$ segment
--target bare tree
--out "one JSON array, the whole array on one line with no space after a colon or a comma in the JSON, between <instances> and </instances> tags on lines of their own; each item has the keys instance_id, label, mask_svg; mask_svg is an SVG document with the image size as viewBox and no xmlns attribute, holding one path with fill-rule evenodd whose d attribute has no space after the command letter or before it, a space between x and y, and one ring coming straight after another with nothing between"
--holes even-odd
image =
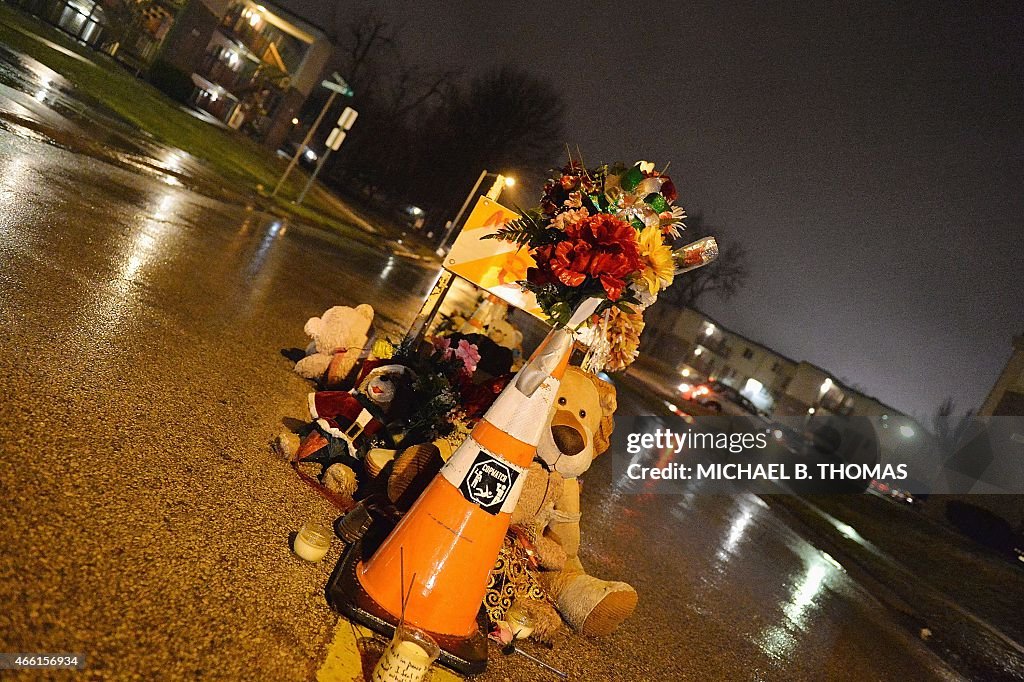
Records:
<instances>
[{"instance_id":1,"label":"bare tree","mask_svg":"<svg viewBox=\"0 0 1024 682\"><path fill-rule=\"evenodd\" d=\"M396 28L377 12L371 10L358 15L344 26L331 38L334 45L333 66L347 81L355 93L355 97L364 107L369 100L370 107L380 110L390 117L399 118L441 96L456 74L451 70L434 70L408 64L402 55Z\"/></svg>"},{"instance_id":2,"label":"bare tree","mask_svg":"<svg viewBox=\"0 0 1024 682\"><path fill-rule=\"evenodd\" d=\"M354 90L353 98L337 104L337 109L350 104L360 112L359 120L347 137L343 154L332 156L324 176L338 187L350 191L358 190L368 197L387 196L390 203L397 204L406 200L409 177L416 165L416 122L426 117L441 104L455 76L451 70L425 68L407 63L402 55L399 30L377 12L369 11L358 15L340 27L332 38L335 48L332 68L340 73ZM322 100L312 106L322 106Z\"/></svg>"},{"instance_id":3,"label":"bare tree","mask_svg":"<svg viewBox=\"0 0 1024 682\"><path fill-rule=\"evenodd\" d=\"M332 65L351 85L356 94L350 103L360 111L359 121L346 139L344 153L332 156L325 174L337 187L359 192L382 205L415 204L426 209L436 225L451 215L482 169L511 171L524 178L550 167L559 156L563 138L564 104L555 89L547 82L527 72L507 66L493 69L460 84L457 72L411 64L403 58L399 37L403 33L377 12L368 11L341 26L333 37L335 56ZM311 98L307 112L323 104Z\"/></svg>"},{"instance_id":4,"label":"bare tree","mask_svg":"<svg viewBox=\"0 0 1024 682\"><path fill-rule=\"evenodd\" d=\"M969 425L974 413L973 408L956 417L956 405L951 395L947 396L932 415L932 430L939 443L950 450L958 443Z\"/></svg>"},{"instance_id":5,"label":"bare tree","mask_svg":"<svg viewBox=\"0 0 1024 682\"><path fill-rule=\"evenodd\" d=\"M482 161L496 167L503 165L547 166L561 153L564 131L564 103L551 84L525 71L509 66L504 66L475 77L466 89L455 94L447 109L446 116L462 142L459 146L467 153L471 151Z\"/></svg>"},{"instance_id":6,"label":"bare tree","mask_svg":"<svg viewBox=\"0 0 1024 682\"><path fill-rule=\"evenodd\" d=\"M385 18L373 11L366 11L348 22L329 38L334 46L333 59L335 67L358 94L364 92L368 83L383 62L394 58L397 48L397 43L393 29Z\"/></svg>"},{"instance_id":7,"label":"bare tree","mask_svg":"<svg viewBox=\"0 0 1024 682\"><path fill-rule=\"evenodd\" d=\"M564 137L564 105L561 97L551 84L525 71L507 65L481 74L464 86L449 88L444 105L425 121L419 138L423 144L420 156L421 167L415 175L415 189L422 206L432 206L438 216L451 215L481 170L512 172L524 177L549 168L559 158Z\"/></svg>"}]
</instances>

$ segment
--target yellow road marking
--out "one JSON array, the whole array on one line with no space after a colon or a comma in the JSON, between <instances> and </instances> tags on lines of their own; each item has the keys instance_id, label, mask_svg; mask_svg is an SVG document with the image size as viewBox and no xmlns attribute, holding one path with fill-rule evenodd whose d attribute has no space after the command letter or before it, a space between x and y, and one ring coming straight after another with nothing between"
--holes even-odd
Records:
<instances>
[{"instance_id":1,"label":"yellow road marking","mask_svg":"<svg viewBox=\"0 0 1024 682\"><path fill-rule=\"evenodd\" d=\"M363 671L362 657L360 653L360 640L371 639L377 636L368 629L350 622L340 617L335 627L333 639L328 647L325 659L316 676L316 682L365 682ZM435 664L427 679L431 682L457 682L464 679Z\"/></svg>"}]
</instances>

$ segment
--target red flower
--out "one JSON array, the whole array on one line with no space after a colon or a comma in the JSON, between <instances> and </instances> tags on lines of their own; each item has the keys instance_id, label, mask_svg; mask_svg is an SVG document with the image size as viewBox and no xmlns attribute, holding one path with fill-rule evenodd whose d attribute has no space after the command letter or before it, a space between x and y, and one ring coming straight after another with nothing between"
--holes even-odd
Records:
<instances>
[{"instance_id":1,"label":"red flower","mask_svg":"<svg viewBox=\"0 0 1024 682\"><path fill-rule=\"evenodd\" d=\"M675 202L678 197L677 191L671 179L666 177L661 189L662 194L668 202Z\"/></svg>"},{"instance_id":2,"label":"red flower","mask_svg":"<svg viewBox=\"0 0 1024 682\"><path fill-rule=\"evenodd\" d=\"M598 279L609 300L616 301L621 297L629 276L643 268L638 250L635 229L623 220L607 214L597 214L570 225L565 230L566 239L554 245L547 245L537 248L533 254L538 266L528 271L528 279L535 284L545 284L555 282L573 288L581 286L590 278Z\"/></svg>"}]
</instances>

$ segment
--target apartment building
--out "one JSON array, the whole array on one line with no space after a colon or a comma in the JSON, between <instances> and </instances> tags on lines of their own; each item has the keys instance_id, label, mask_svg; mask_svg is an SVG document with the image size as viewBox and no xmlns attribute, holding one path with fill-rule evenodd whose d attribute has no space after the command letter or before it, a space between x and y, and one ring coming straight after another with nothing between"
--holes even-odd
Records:
<instances>
[{"instance_id":1,"label":"apartment building","mask_svg":"<svg viewBox=\"0 0 1024 682\"><path fill-rule=\"evenodd\" d=\"M1003 370L979 411L979 415L986 416L1024 416L1024 335L1013 338L1013 351Z\"/></svg>"},{"instance_id":2,"label":"apartment building","mask_svg":"<svg viewBox=\"0 0 1024 682\"><path fill-rule=\"evenodd\" d=\"M320 81L332 49L325 32L272 3L249 0L193 0L178 19L179 25L169 38L163 51L166 60L190 75L193 90L188 103L207 112L232 128L239 129L273 147L280 145L287 136L302 104Z\"/></svg>"},{"instance_id":3,"label":"apartment building","mask_svg":"<svg viewBox=\"0 0 1024 682\"><path fill-rule=\"evenodd\" d=\"M694 309L675 310L669 308L652 317L641 343L642 353L659 364L667 380L684 383L715 379L735 388L761 410L776 417L838 414L892 418L906 424L916 423L890 406L846 384L826 370L808 362L794 360L766 346L727 328L711 317Z\"/></svg>"},{"instance_id":4,"label":"apartment building","mask_svg":"<svg viewBox=\"0 0 1024 682\"><path fill-rule=\"evenodd\" d=\"M642 338L641 348L643 354L656 360L684 383L712 378L734 387L760 409L770 413L774 411L776 400L784 394L795 373L798 363L761 344L729 330L710 317L693 309L687 308L680 311L670 309L653 318Z\"/></svg>"}]
</instances>

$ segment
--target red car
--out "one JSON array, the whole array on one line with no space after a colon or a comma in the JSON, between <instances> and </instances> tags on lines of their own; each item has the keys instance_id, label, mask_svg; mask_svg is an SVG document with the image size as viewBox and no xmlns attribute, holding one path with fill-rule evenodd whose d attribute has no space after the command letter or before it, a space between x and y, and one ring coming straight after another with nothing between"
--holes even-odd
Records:
<instances>
[{"instance_id":1,"label":"red car","mask_svg":"<svg viewBox=\"0 0 1024 682\"><path fill-rule=\"evenodd\" d=\"M761 417L761 413L754 404L735 389L718 381L710 381L697 384L682 392L682 398L697 403L713 411L728 415L743 416L752 415Z\"/></svg>"}]
</instances>

